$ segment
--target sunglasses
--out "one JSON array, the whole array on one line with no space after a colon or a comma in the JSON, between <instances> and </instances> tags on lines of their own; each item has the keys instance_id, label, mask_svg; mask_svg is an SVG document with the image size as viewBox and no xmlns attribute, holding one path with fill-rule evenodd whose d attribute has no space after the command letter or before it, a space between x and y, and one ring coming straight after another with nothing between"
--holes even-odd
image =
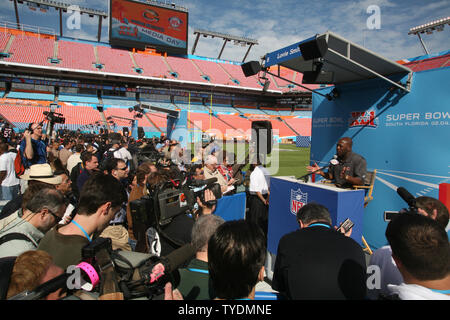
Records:
<instances>
[{"instance_id":1,"label":"sunglasses","mask_svg":"<svg viewBox=\"0 0 450 320\"><path fill-rule=\"evenodd\" d=\"M118 170L126 170L129 168L126 166L124 167L115 169Z\"/></svg>"},{"instance_id":2,"label":"sunglasses","mask_svg":"<svg viewBox=\"0 0 450 320\"><path fill-rule=\"evenodd\" d=\"M47 209L47 210L55 219L57 224L58 223L62 220L62 217L60 217L55 214L51 211Z\"/></svg>"}]
</instances>

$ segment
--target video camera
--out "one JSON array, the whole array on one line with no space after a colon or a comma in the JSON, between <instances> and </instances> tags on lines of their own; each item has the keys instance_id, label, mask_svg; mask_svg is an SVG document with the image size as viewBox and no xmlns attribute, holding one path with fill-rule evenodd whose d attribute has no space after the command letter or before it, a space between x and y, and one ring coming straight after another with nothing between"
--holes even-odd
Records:
<instances>
[{"instance_id":1,"label":"video camera","mask_svg":"<svg viewBox=\"0 0 450 320\"><path fill-rule=\"evenodd\" d=\"M384 219L385 221L389 221L393 219L396 215L407 212L413 213L417 213L416 198L403 187L398 187L397 190L398 195L407 203L409 207L408 209L404 208L402 210L398 211L384 211Z\"/></svg>"},{"instance_id":2,"label":"video camera","mask_svg":"<svg viewBox=\"0 0 450 320\"><path fill-rule=\"evenodd\" d=\"M140 257L144 254L124 251L112 251L111 238L104 238L100 237L91 242L82 249L83 261L75 267L80 277L74 280L79 283L74 286L72 280L73 274L65 273L39 286L30 292L26 291L14 296L9 300L38 300L57 290L62 289L69 292L80 289L98 294L100 300L106 300L111 297L116 300L127 300L145 297L149 299L159 299L164 292L164 286L169 281L173 282L173 272L191 258L194 254L194 248L189 244L173 251L165 257L146 255L144 259ZM132 263L128 260L137 254L140 261Z\"/></svg>"},{"instance_id":3,"label":"video camera","mask_svg":"<svg viewBox=\"0 0 450 320\"><path fill-rule=\"evenodd\" d=\"M208 207L213 207L222 196L220 185L216 183L218 178L203 180L195 180L191 177L187 177L182 184L180 181L169 181L162 183L155 187L148 186L149 194L137 200L130 202L130 208L133 219L133 225L144 225L146 229L150 227L156 227L157 229L170 223L173 218L181 214L192 213L198 209L196 201L197 197ZM206 190L211 190L217 200L211 201L205 201L204 194Z\"/></svg>"},{"instance_id":4,"label":"video camera","mask_svg":"<svg viewBox=\"0 0 450 320\"><path fill-rule=\"evenodd\" d=\"M46 116L46 120L47 120L52 123L59 123L63 124L65 123L65 119L63 115L64 114L54 112L52 111L45 111L42 113Z\"/></svg>"}]
</instances>

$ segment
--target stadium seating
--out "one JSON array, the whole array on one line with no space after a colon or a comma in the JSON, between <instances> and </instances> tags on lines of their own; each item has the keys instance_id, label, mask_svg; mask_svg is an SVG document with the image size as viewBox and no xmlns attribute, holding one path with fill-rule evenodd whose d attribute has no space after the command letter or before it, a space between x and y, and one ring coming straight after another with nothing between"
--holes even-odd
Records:
<instances>
[{"instance_id":1,"label":"stadium seating","mask_svg":"<svg viewBox=\"0 0 450 320\"><path fill-rule=\"evenodd\" d=\"M174 72L178 74L177 80L193 81L205 83L209 82L202 77L200 72L192 62L192 60L183 58L175 57L167 57L166 60Z\"/></svg>"},{"instance_id":2,"label":"stadium seating","mask_svg":"<svg viewBox=\"0 0 450 320\"><path fill-rule=\"evenodd\" d=\"M143 71L141 75L149 77L153 77L164 78L174 79L174 77L170 75L170 71L167 66L163 61L163 57L155 55L142 53L134 53L134 58L137 64Z\"/></svg>"},{"instance_id":3,"label":"stadium seating","mask_svg":"<svg viewBox=\"0 0 450 320\"><path fill-rule=\"evenodd\" d=\"M64 104L55 111L59 113L62 113L65 118L65 124L72 124L81 125L92 124L97 121L101 121L100 113L96 109L92 107L86 106L76 106L69 104Z\"/></svg>"},{"instance_id":4,"label":"stadium seating","mask_svg":"<svg viewBox=\"0 0 450 320\"><path fill-rule=\"evenodd\" d=\"M35 65L49 66L51 65L47 60L53 56L54 42L55 40L53 38L41 36L40 37L23 34L24 35L16 35L13 41L9 51L10 57L4 59L4 61Z\"/></svg>"},{"instance_id":5,"label":"stadium seating","mask_svg":"<svg viewBox=\"0 0 450 320\"><path fill-rule=\"evenodd\" d=\"M312 123L311 122L311 118L284 118L284 121L290 125L296 132L303 136L311 136L311 127Z\"/></svg>"},{"instance_id":6,"label":"stadium seating","mask_svg":"<svg viewBox=\"0 0 450 320\"><path fill-rule=\"evenodd\" d=\"M405 64L405 66L409 68L413 71L416 72L421 71L449 66L450 66L450 54L446 55L423 60L415 61Z\"/></svg>"},{"instance_id":7,"label":"stadium seating","mask_svg":"<svg viewBox=\"0 0 450 320\"><path fill-rule=\"evenodd\" d=\"M210 79L212 83L225 85L238 86L238 84L234 83L230 78L230 77L224 70L220 68L216 62L207 61L203 60L199 60L195 59L194 62L199 68L203 73L203 74L208 76Z\"/></svg>"},{"instance_id":8,"label":"stadium seating","mask_svg":"<svg viewBox=\"0 0 450 320\"><path fill-rule=\"evenodd\" d=\"M237 65L229 64L225 63L221 63L220 65L232 78L237 80L240 82L240 86L247 87L255 88L258 89L262 89L262 86L258 84L258 80L256 76L246 77L244 75L242 71L241 66Z\"/></svg>"},{"instance_id":9,"label":"stadium seating","mask_svg":"<svg viewBox=\"0 0 450 320\"><path fill-rule=\"evenodd\" d=\"M94 52L93 45L89 44L69 41L59 40L58 43L58 58L60 59L60 63L55 66L64 68L93 71L99 71L94 66L96 62Z\"/></svg>"},{"instance_id":10,"label":"stadium seating","mask_svg":"<svg viewBox=\"0 0 450 320\"><path fill-rule=\"evenodd\" d=\"M10 35L11 34L0 31L0 52L3 52L5 48L10 37Z\"/></svg>"},{"instance_id":11,"label":"stadium seating","mask_svg":"<svg viewBox=\"0 0 450 320\"><path fill-rule=\"evenodd\" d=\"M97 50L98 58L99 62L104 66L101 72L106 72L126 74L131 74L138 75L134 70L134 66L128 51L116 49L104 46L97 46Z\"/></svg>"}]
</instances>

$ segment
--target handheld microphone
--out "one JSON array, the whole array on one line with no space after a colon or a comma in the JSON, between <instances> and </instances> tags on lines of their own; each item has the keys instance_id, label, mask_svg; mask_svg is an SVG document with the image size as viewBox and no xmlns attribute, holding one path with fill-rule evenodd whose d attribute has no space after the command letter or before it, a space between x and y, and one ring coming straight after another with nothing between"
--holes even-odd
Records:
<instances>
[{"instance_id":1,"label":"handheld microphone","mask_svg":"<svg viewBox=\"0 0 450 320\"><path fill-rule=\"evenodd\" d=\"M397 192L402 199L411 207L416 207L416 200L414 196L410 193L403 187L398 187L397 190Z\"/></svg>"},{"instance_id":2,"label":"handheld microphone","mask_svg":"<svg viewBox=\"0 0 450 320\"><path fill-rule=\"evenodd\" d=\"M337 159L337 155L334 155L332 159L330 161L330 165L335 165L339 164L339 161Z\"/></svg>"}]
</instances>

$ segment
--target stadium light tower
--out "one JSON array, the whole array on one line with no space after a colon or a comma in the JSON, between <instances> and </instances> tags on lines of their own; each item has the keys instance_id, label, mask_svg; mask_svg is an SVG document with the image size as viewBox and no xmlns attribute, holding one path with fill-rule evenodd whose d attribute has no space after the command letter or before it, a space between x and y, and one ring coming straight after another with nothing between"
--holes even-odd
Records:
<instances>
[{"instance_id":1,"label":"stadium light tower","mask_svg":"<svg viewBox=\"0 0 450 320\"><path fill-rule=\"evenodd\" d=\"M235 36L230 35L216 32L197 29L193 31L196 38L194 44L192 48L192 55L194 54L200 35L207 37L209 36L213 38L215 37L223 39L224 41L222 48L217 59L220 59L227 43L232 40L235 45L240 45L244 47L248 45L249 47L242 61L244 62L248 55L253 45L257 45L259 41L243 37Z\"/></svg>"},{"instance_id":2,"label":"stadium light tower","mask_svg":"<svg viewBox=\"0 0 450 320\"><path fill-rule=\"evenodd\" d=\"M409 30L408 35L413 34L413 35L417 35L426 54L429 54L429 52L425 45L425 44L422 39L420 34L426 33L427 34L432 34L434 30L435 31L439 31L437 32L443 31L445 25L448 24L450 25L450 17L449 17L437 20L412 28Z\"/></svg>"}]
</instances>

